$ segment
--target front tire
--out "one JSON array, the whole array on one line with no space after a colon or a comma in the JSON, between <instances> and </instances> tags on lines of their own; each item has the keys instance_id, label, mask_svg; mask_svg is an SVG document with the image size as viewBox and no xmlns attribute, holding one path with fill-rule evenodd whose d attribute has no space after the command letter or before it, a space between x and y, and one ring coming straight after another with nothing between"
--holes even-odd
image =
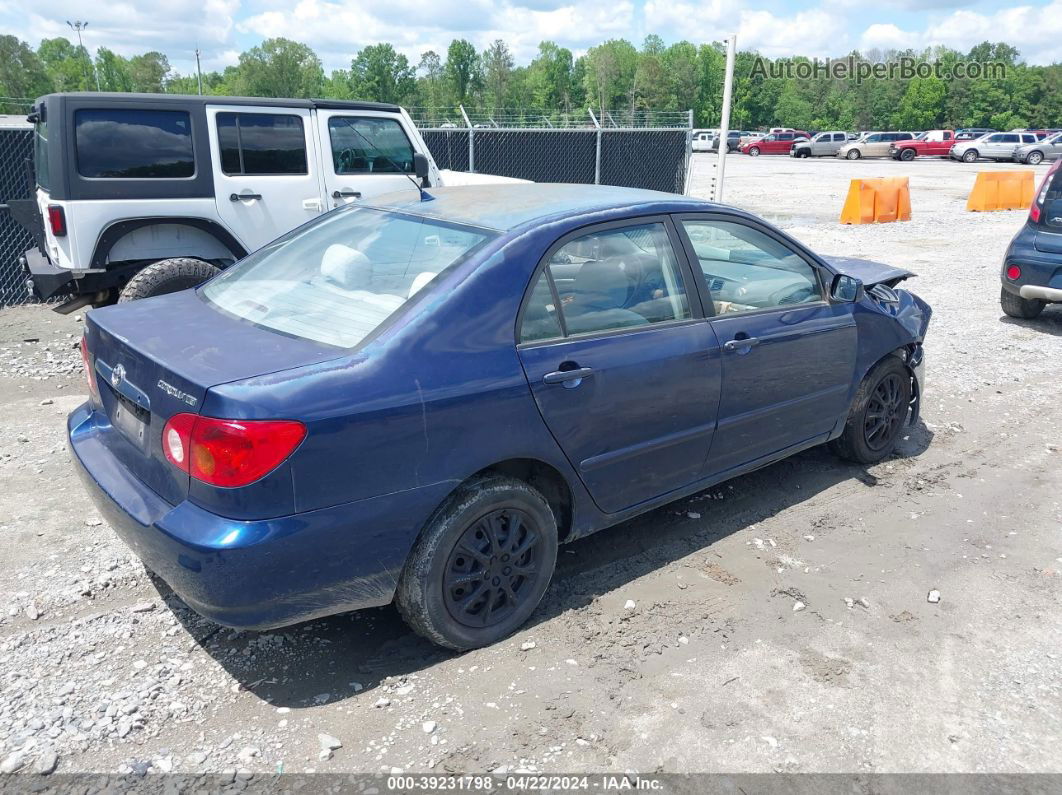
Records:
<instances>
[{"instance_id":1,"label":"front tire","mask_svg":"<svg viewBox=\"0 0 1062 795\"><path fill-rule=\"evenodd\" d=\"M872 464L883 460L893 452L909 416L911 401L911 377L906 367L898 357L890 355L876 365L864 379L857 391L842 435L830 443L834 452L842 458L862 464Z\"/></svg>"},{"instance_id":2,"label":"front tire","mask_svg":"<svg viewBox=\"0 0 1062 795\"><path fill-rule=\"evenodd\" d=\"M962 161L966 163L973 163L977 161L979 157L979 153L975 150L970 149L963 153L961 157Z\"/></svg>"},{"instance_id":3,"label":"front tire","mask_svg":"<svg viewBox=\"0 0 1062 795\"><path fill-rule=\"evenodd\" d=\"M761 154L761 150L757 147L751 147L748 152L749 155L753 157L757 157Z\"/></svg>"},{"instance_id":4,"label":"front tire","mask_svg":"<svg viewBox=\"0 0 1062 795\"><path fill-rule=\"evenodd\" d=\"M207 262L193 258L182 257L162 260L147 266L134 275L121 291L118 302L123 303L175 292L196 286L219 273L219 269Z\"/></svg>"},{"instance_id":5,"label":"front tire","mask_svg":"<svg viewBox=\"0 0 1062 795\"><path fill-rule=\"evenodd\" d=\"M912 161L915 157L915 151L910 148L905 148L901 150L899 155L899 159L906 162Z\"/></svg>"},{"instance_id":6,"label":"front tire","mask_svg":"<svg viewBox=\"0 0 1062 795\"><path fill-rule=\"evenodd\" d=\"M1038 165L1043 161L1044 157L1043 153L1037 151L1033 151L1027 155L1026 159L1026 163L1033 166Z\"/></svg>"},{"instance_id":7,"label":"front tire","mask_svg":"<svg viewBox=\"0 0 1062 795\"><path fill-rule=\"evenodd\" d=\"M1000 303L1003 311L1008 316L1019 319L1033 319L1040 315L1045 306L1045 301L1034 299L1025 299L1008 291L1001 287Z\"/></svg>"},{"instance_id":8,"label":"front tire","mask_svg":"<svg viewBox=\"0 0 1062 795\"><path fill-rule=\"evenodd\" d=\"M548 586L556 564L558 535L555 517L544 496L523 481L499 475L491 475L463 485L434 514L420 536L402 572L395 599L400 614L415 632L443 647L459 651L490 645L512 633L528 619L540 602Z\"/></svg>"},{"instance_id":9,"label":"front tire","mask_svg":"<svg viewBox=\"0 0 1062 795\"><path fill-rule=\"evenodd\" d=\"M861 156L861 152L857 149L851 149L846 155L847 160L858 160Z\"/></svg>"}]
</instances>

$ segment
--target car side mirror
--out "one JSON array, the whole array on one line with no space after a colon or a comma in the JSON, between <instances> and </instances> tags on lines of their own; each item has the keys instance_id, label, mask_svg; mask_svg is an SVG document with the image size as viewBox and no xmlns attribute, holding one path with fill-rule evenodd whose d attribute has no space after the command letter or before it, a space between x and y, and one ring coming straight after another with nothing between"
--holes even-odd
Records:
<instances>
[{"instance_id":1,"label":"car side mirror","mask_svg":"<svg viewBox=\"0 0 1062 795\"><path fill-rule=\"evenodd\" d=\"M415 176L422 181L422 187L429 187L426 182L429 172L429 162L426 156L422 153L414 153L413 160Z\"/></svg>"},{"instance_id":2,"label":"car side mirror","mask_svg":"<svg viewBox=\"0 0 1062 795\"><path fill-rule=\"evenodd\" d=\"M834 277L831 287L831 296L835 301L844 302L858 302L864 297L865 289L861 280L851 276L843 274L839 274Z\"/></svg>"}]
</instances>

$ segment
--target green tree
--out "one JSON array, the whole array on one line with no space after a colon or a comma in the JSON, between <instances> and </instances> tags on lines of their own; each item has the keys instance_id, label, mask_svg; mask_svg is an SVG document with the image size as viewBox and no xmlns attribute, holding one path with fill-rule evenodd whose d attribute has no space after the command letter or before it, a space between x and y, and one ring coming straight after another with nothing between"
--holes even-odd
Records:
<instances>
[{"instance_id":1,"label":"green tree","mask_svg":"<svg viewBox=\"0 0 1062 795\"><path fill-rule=\"evenodd\" d=\"M224 89L228 92L249 96L306 98L320 95L324 82L324 74L320 60L308 45L283 38L272 38L241 54L237 67L226 69Z\"/></svg>"},{"instance_id":2,"label":"green tree","mask_svg":"<svg viewBox=\"0 0 1062 795\"><path fill-rule=\"evenodd\" d=\"M131 57L128 61L128 71L133 91L151 93L161 93L165 91L167 78L171 70L169 62L165 55L157 51L150 51L145 53Z\"/></svg>"},{"instance_id":3,"label":"green tree","mask_svg":"<svg viewBox=\"0 0 1062 795\"><path fill-rule=\"evenodd\" d=\"M509 89L512 81L512 71L514 67L514 60L511 53L503 40L499 39L494 41L482 55L483 81L486 94L485 98L491 109L495 110L505 106Z\"/></svg>"},{"instance_id":4,"label":"green tree","mask_svg":"<svg viewBox=\"0 0 1062 795\"><path fill-rule=\"evenodd\" d=\"M573 71L574 67L572 52L551 41L544 41L539 44L538 54L532 61L527 70L526 84L529 95L526 102L533 107L548 110L561 110L569 113L573 104Z\"/></svg>"},{"instance_id":5,"label":"green tree","mask_svg":"<svg viewBox=\"0 0 1062 795\"><path fill-rule=\"evenodd\" d=\"M95 63L95 68L101 90L115 92L129 92L133 90L133 83L129 69L128 62L123 58L107 48L100 48L97 52Z\"/></svg>"},{"instance_id":6,"label":"green tree","mask_svg":"<svg viewBox=\"0 0 1062 795\"><path fill-rule=\"evenodd\" d=\"M41 59L26 43L11 35L2 35L0 39L0 96L4 97L33 99L53 90L53 84ZM28 110L24 104L0 100L0 108L6 113L22 113Z\"/></svg>"},{"instance_id":7,"label":"green tree","mask_svg":"<svg viewBox=\"0 0 1062 795\"><path fill-rule=\"evenodd\" d=\"M638 52L630 42L621 39L607 41L600 45L589 49L586 56L586 69L585 82L587 95L590 100L601 113L628 106L633 99L635 78L638 62Z\"/></svg>"},{"instance_id":8,"label":"green tree","mask_svg":"<svg viewBox=\"0 0 1062 795\"><path fill-rule=\"evenodd\" d=\"M462 39L452 40L449 46L444 71L445 77L458 104L466 104L480 85L481 77L479 57L473 45L469 41Z\"/></svg>"},{"instance_id":9,"label":"green tree","mask_svg":"<svg viewBox=\"0 0 1062 795\"><path fill-rule=\"evenodd\" d=\"M366 47L359 52L352 62L349 77L352 97L375 101L394 103L402 103L413 94L415 87L415 69L409 65L406 56L395 51L391 44L383 43Z\"/></svg>"},{"instance_id":10,"label":"green tree","mask_svg":"<svg viewBox=\"0 0 1062 795\"><path fill-rule=\"evenodd\" d=\"M897 111L892 118L893 127L908 130L925 130L934 128L941 124L945 113L945 101L947 97L947 87L942 79L932 76L927 78L916 77L910 80Z\"/></svg>"},{"instance_id":11,"label":"green tree","mask_svg":"<svg viewBox=\"0 0 1062 795\"><path fill-rule=\"evenodd\" d=\"M55 90L62 92L95 90L95 82L92 76L92 63L87 51L82 47L77 47L65 38L44 39L38 48L37 55L43 63Z\"/></svg>"},{"instance_id":12,"label":"green tree","mask_svg":"<svg viewBox=\"0 0 1062 795\"><path fill-rule=\"evenodd\" d=\"M444 67L440 57L434 50L428 50L423 53L416 69L422 75L418 80L418 94L423 105L429 108L439 108L444 104L443 100L444 88Z\"/></svg>"}]
</instances>

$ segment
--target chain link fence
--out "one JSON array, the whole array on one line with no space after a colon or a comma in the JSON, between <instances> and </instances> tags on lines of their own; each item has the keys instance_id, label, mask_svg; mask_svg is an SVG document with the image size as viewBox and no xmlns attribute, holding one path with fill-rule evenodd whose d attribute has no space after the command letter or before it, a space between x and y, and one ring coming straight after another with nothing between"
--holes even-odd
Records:
<instances>
[{"instance_id":1,"label":"chain link fence","mask_svg":"<svg viewBox=\"0 0 1062 795\"><path fill-rule=\"evenodd\" d=\"M481 112L472 116L460 107L457 112L447 109L412 109L422 136L439 168L520 178L534 181L613 185L685 193L690 162L691 116L688 112L655 112L645 111L542 115L531 111Z\"/></svg>"},{"instance_id":2,"label":"chain link fence","mask_svg":"<svg viewBox=\"0 0 1062 795\"><path fill-rule=\"evenodd\" d=\"M18 260L33 243L32 236L6 211L0 211L0 307L27 302L29 298L26 287L26 279ZM32 128L8 128L0 127L0 202L31 198L32 194L27 175L26 160L32 157Z\"/></svg>"}]
</instances>

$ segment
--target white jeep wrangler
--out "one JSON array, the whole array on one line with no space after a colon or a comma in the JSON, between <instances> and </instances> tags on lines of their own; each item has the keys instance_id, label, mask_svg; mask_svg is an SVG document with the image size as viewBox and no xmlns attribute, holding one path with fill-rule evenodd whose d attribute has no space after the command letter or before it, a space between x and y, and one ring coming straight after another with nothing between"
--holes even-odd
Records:
<instances>
[{"instance_id":1,"label":"white jeep wrangler","mask_svg":"<svg viewBox=\"0 0 1062 795\"><path fill-rule=\"evenodd\" d=\"M57 311L157 295L193 286L282 234L339 205L387 192L442 184L440 174L409 115L399 106L357 101L245 98L140 94L74 93L48 95L37 100L28 118L34 125L35 200L10 201L12 215L33 234L37 246L22 257L31 292L39 298L70 297Z\"/></svg>"}]
</instances>

